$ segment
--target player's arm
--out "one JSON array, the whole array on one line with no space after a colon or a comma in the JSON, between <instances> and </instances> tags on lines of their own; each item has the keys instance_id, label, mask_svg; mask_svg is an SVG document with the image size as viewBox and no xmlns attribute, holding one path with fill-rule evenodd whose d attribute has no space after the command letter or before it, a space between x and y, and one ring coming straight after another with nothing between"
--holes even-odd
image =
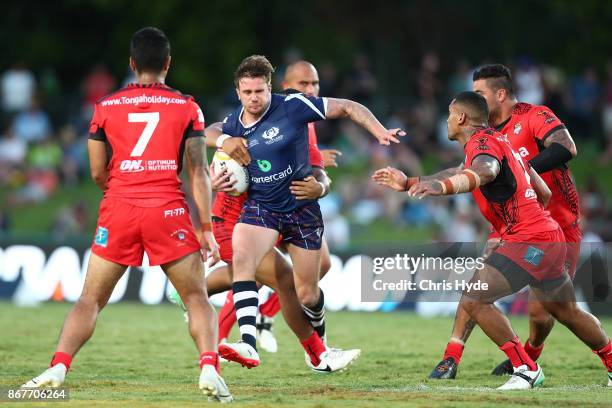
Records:
<instances>
[{"instance_id":1,"label":"player's arm","mask_svg":"<svg viewBox=\"0 0 612 408\"><path fill-rule=\"evenodd\" d=\"M239 137L233 137L227 134L223 134L221 122L216 122L209 126L205 129L206 143L207 147L212 148L220 148L233 159L243 166L250 164L250 156L246 147L247 143L246 139Z\"/></svg>"},{"instance_id":2,"label":"player's arm","mask_svg":"<svg viewBox=\"0 0 612 408\"><path fill-rule=\"evenodd\" d=\"M326 172L320 167L313 166L313 175L307 177L300 181L293 181L290 187L291 193L296 196L296 200L312 200L321 198L328 194L330 190L331 181Z\"/></svg>"},{"instance_id":3,"label":"player's arm","mask_svg":"<svg viewBox=\"0 0 612 408\"><path fill-rule=\"evenodd\" d=\"M390 167L377 170L372 176L372 179L378 184L401 192L408 191L414 185L420 182L425 181L443 180L459 173L464 168L463 163L458 166L446 169L430 175L415 177L409 177L400 170Z\"/></svg>"},{"instance_id":4,"label":"player's arm","mask_svg":"<svg viewBox=\"0 0 612 408\"><path fill-rule=\"evenodd\" d=\"M496 178L500 171L500 163L495 157L485 154L480 154L473 159L470 168L464 169L460 171L456 174L441 180L422 181L414 185L409 189L408 194L414 197L422 198L429 195L449 195L470 192L479 187L487 184L491 182Z\"/></svg>"},{"instance_id":5,"label":"player's arm","mask_svg":"<svg viewBox=\"0 0 612 408\"><path fill-rule=\"evenodd\" d=\"M106 190L106 184L109 174L107 167L108 161L106 147L106 143L102 141L92 139L88 139L88 151L91 175L92 179L102 191Z\"/></svg>"},{"instance_id":6,"label":"player's arm","mask_svg":"<svg viewBox=\"0 0 612 408\"><path fill-rule=\"evenodd\" d=\"M543 206L545 208L548 206L552 193L549 188L536 171L532 168L529 169L530 179L530 183L537 195L537 199Z\"/></svg>"},{"instance_id":7,"label":"player's arm","mask_svg":"<svg viewBox=\"0 0 612 408\"><path fill-rule=\"evenodd\" d=\"M577 148L569 132L564 127L556 130L543 140L544 149L537 155L530 160L529 163L538 173L543 173L551 170L565 164L577 155Z\"/></svg>"},{"instance_id":8,"label":"player's arm","mask_svg":"<svg viewBox=\"0 0 612 408\"><path fill-rule=\"evenodd\" d=\"M208 169L207 162L205 141L204 137L198 136L187 138L185 146L187 168L192 194L198 213L201 225L202 235L201 244L203 251L210 251L213 259L212 264L217 263L220 259L218 246L212 233L211 214L211 204L212 194Z\"/></svg>"},{"instance_id":9,"label":"player's arm","mask_svg":"<svg viewBox=\"0 0 612 408\"><path fill-rule=\"evenodd\" d=\"M397 136L405 136L405 132L398 128L388 130L383 126L368 108L356 102L347 99L327 98L327 103L325 115L326 119L330 119L349 118L367 130L383 145L388 145L392 142L396 143L400 142Z\"/></svg>"}]
</instances>

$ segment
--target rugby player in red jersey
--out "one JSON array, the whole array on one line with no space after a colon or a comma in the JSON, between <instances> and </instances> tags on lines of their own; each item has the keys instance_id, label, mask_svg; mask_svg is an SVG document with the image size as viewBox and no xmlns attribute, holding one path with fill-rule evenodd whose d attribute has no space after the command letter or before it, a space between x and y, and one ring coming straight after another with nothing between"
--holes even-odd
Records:
<instances>
[{"instance_id":1,"label":"rugby player in red jersey","mask_svg":"<svg viewBox=\"0 0 612 408\"><path fill-rule=\"evenodd\" d=\"M460 306L500 348L508 357L513 367L513 375L499 390L529 389L541 384L544 379L542 370L525 351L507 319L495 305L495 301L530 285L533 294L553 317L566 326L598 355L608 372L608 385L612 386L612 344L596 318L578 307L575 300L572 282L567 274L565 264L565 244L562 229L544 208L552 194L545 183L529 165L525 166L520 155L513 150L506 136L488 127L488 110L485 98L474 92L462 92L449 105L448 138L459 142L463 146L466 156L463 167L452 175L447 174L430 176L414 183L396 168L379 169L372 178L380 184L399 191L407 191L410 196L421 198L430 195L446 195L472 192L478 207L499 235L501 242L486 259L484 268L476 270L470 282L481 284L480 289L465 290L460 301Z\"/></svg>"},{"instance_id":2,"label":"rugby player in red jersey","mask_svg":"<svg viewBox=\"0 0 612 408\"><path fill-rule=\"evenodd\" d=\"M82 294L65 320L57 347L48 370L26 383L26 387L58 386L62 384L74 356L92 335L98 315L107 303L116 284L129 266L140 266L146 250L151 265L160 265L184 301L189 315L189 329L200 354L200 369L199 387L205 394L222 402L228 402L233 399L219 372L219 358L217 352L217 324L215 310L209 303L203 280L204 275L202 259L211 251L214 264L219 260L218 246L212 233L210 210L211 191L205 149L203 113L190 95L183 94L163 84L170 66L170 44L164 33L157 28L147 27L136 32L131 39L130 65L136 76L136 82L97 101L91 123L88 147L92 178L104 193ZM186 157L186 166L202 229L200 241L192 225L178 175L181 171L183 152Z\"/></svg>"},{"instance_id":3,"label":"rugby player in red jersey","mask_svg":"<svg viewBox=\"0 0 612 408\"><path fill-rule=\"evenodd\" d=\"M473 73L473 90L486 98L489 109L489 124L507 137L514 150L538 172L553 194L547 209L553 218L562 228L566 242L566 260L570 277L574 277L579 257L582 234L579 225L580 208L578 195L566 163L577 155L576 147L569 133L562 122L547 107L518 102L515 96L510 69L500 64L495 64L482 67ZM458 307L452 334L441 361L430 374L431 379L455 379L465 344L475 324L463 309ZM529 338L525 343L525 350L534 361L538 359L544 347L544 342L554 325L554 319L533 295L529 294L528 310L530 326ZM511 374L513 370L509 360L505 360L491 372L496 375ZM494 230L488 238L487 248L490 249L499 243L499 236Z\"/></svg>"}]
</instances>

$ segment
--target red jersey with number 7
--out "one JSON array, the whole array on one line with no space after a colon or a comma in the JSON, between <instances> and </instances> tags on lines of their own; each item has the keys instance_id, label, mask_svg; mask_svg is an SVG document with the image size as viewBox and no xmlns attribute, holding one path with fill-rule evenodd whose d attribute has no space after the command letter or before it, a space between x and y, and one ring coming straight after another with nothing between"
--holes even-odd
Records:
<instances>
[{"instance_id":1,"label":"red jersey with number 7","mask_svg":"<svg viewBox=\"0 0 612 408\"><path fill-rule=\"evenodd\" d=\"M174 199L183 199L184 195L180 188L181 183L178 176L182 167L182 160L186 138L204 136L204 119L202 111L191 96L183 94L163 84L129 84L124 88L101 99L96 104L89 132L92 139L106 142L110 155L108 166L109 175L105 197L117 197L129 199L138 199L139 204L157 206Z\"/></svg>"},{"instance_id":2,"label":"red jersey with number 7","mask_svg":"<svg viewBox=\"0 0 612 408\"><path fill-rule=\"evenodd\" d=\"M478 206L482 213L505 241L512 241L513 236L518 236L522 240L529 236L544 232L557 230L559 226L537 200L537 196L530 183L529 167L523 161L518 153L514 152L506 136L489 128L480 130L473 135L464 147L466 156L465 167L470 168L474 159L480 155L487 155L496 159L500 166L500 172L493 181L473 191L473 195Z\"/></svg>"}]
</instances>

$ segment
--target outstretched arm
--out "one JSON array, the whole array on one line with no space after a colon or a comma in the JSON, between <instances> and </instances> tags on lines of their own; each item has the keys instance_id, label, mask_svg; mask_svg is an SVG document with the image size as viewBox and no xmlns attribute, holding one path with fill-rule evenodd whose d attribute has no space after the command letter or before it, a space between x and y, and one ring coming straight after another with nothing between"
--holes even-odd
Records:
<instances>
[{"instance_id":1,"label":"outstretched arm","mask_svg":"<svg viewBox=\"0 0 612 408\"><path fill-rule=\"evenodd\" d=\"M397 136L405 136L405 132L398 128L389 130L384 127L372 113L368 108L356 102L347 99L327 98L326 119L330 119L349 118L367 130L383 145L388 145L392 142L396 143L400 142Z\"/></svg>"},{"instance_id":2,"label":"outstretched arm","mask_svg":"<svg viewBox=\"0 0 612 408\"><path fill-rule=\"evenodd\" d=\"M496 178L500 171L500 163L495 157L484 154L475 157L471 164L470 168L461 170L456 174L446 178L420 182L412 186L409 190L409 195L420 199L429 195L446 195L470 192L475 189L492 181Z\"/></svg>"},{"instance_id":3,"label":"outstretched arm","mask_svg":"<svg viewBox=\"0 0 612 408\"><path fill-rule=\"evenodd\" d=\"M203 252L205 258L209 251L213 260L211 264L217 263L220 259L218 246L212 233L211 222L211 203L212 195L207 163L205 140L203 137L192 137L187 139L186 144L186 161L193 199L194 199L201 225L202 235L200 242Z\"/></svg>"},{"instance_id":4,"label":"outstretched arm","mask_svg":"<svg viewBox=\"0 0 612 408\"><path fill-rule=\"evenodd\" d=\"M463 163L456 167L446 169L428 176L412 177L408 177L401 171L392 167L388 167L378 170L372 175L372 179L378 184L398 191L408 191L412 186L417 184L420 182L432 181L445 179L457 174L463 169Z\"/></svg>"}]
</instances>

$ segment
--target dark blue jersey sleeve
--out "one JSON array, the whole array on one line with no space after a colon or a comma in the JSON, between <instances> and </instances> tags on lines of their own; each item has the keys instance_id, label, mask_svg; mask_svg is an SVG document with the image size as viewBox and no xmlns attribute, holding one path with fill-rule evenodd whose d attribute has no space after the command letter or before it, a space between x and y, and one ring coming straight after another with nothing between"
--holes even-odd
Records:
<instances>
[{"instance_id":1,"label":"dark blue jersey sleeve","mask_svg":"<svg viewBox=\"0 0 612 408\"><path fill-rule=\"evenodd\" d=\"M323 120L325 119L327 104L327 98L306 96L306 95L299 93L295 93L286 96L284 101L285 109L291 120L297 123L308 123Z\"/></svg>"}]
</instances>

